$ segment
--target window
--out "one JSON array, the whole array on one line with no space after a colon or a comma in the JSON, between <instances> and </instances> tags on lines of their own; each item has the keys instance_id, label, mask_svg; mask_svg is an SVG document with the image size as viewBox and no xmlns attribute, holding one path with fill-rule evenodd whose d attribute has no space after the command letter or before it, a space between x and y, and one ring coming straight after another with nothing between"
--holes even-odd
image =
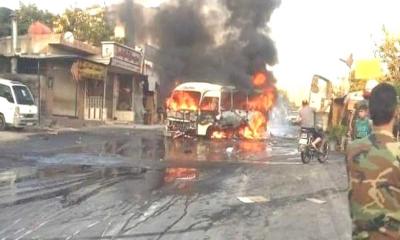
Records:
<instances>
[{"instance_id":1,"label":"window","mask_svg":"<svg viewBox=\"0 0 400 240\"><path fill-rule=\"evenodd\" d=\"M203 111L209 111L214 112L218 111L218 98L216 97L204 97L201 103L200 108Z\"/></svg>"},{"instance_id":2,"label":"window","mask_svg":"<svg viewBox=\"0 0 400 240\"><path fill-rule=\"evenodd\" d=\"M13 86L13 88L16 98L18 104L25 105L34 105L34 101L32 96L28 88L24 86Z\"/></svg>"},{"instance_id":3,"label":"window","mask_svg":"<svg viewBox=\"0 0 400 240\"><path fill-rule=\"evenodd\" d=\"M224 111L228 111L232 109L232 97L231 99L232 95L231 92L222 92L221 97L221 109Z\"/></svg>"},{"instance_id":4,"label":"window","mask_svg":"<svg viewBox=\"0 0 400 240\"><path fill-rule=\"evenodd\" d=\"M2 97L8 100L9 102L14 103L14 100L12 95L11 88L5 85L0 84L0 97Z\"/></svg>"},{"instance_id":5,"label":"window","mask_svg":"<svg viewBox=\"0 0 400 240\"><path fill-rule=\"evenodd\" d=\"M193 111L198 109L199 103L201 96L202 95L198 92L190 91L183 91L179 90L173 92L167 103L169 109L171 109L175 111L182 110L191 110Z\"/></svg>"}]
</instances>

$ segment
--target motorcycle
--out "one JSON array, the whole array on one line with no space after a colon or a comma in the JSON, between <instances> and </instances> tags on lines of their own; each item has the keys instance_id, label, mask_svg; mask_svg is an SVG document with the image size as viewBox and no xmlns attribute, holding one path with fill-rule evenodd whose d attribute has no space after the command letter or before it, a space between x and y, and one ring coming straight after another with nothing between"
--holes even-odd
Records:
<instances>
[{"instance_id":1,"label":"motorcycle","mask_svg":"<svg viewBox=\"0 0 400 240\"><path fill-rule=\"evenodd\" d=\"M299 150L301 157L301 159L304 164L308 164L312 159L317 158L317 160L321 163L323 163L327 161L328 155L328 142L323 139L319 145L319 149L314 148L312 144L314 140L313 134L310 130L301 128L301 131L298 144L299 144Z\"/></svg>"}]
</instances>

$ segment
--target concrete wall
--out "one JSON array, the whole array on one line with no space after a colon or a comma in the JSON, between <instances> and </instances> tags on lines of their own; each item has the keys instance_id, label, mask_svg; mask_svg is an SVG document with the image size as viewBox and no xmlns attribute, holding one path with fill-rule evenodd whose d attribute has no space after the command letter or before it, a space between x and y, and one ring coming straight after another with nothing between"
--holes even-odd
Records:
<instances>
[{"instance_id":1,"label":"concrete wall","mask_svg":"<svg viewBox=\"0 0 400 240\"><path fill-rule=\"evenodd\" d=\"M61 34L46 34L42 35L31 35L33 36L28 35L18 36L17 47L19 54L32 54L45 53L49 53L49 43L60 43L61 38ZM4 37L0 39L0 55L4 55L8 56L12 55L12 44L11 37Z\"/></svg>"}]
</instances>

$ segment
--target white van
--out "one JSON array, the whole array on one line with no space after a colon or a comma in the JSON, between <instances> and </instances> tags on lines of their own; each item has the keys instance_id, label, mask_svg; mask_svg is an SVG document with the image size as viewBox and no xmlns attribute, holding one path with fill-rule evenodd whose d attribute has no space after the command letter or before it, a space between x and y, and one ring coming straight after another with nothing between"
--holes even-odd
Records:
<instances>
[{"instance_id":1,"label":"white van","mask_svg":"<svg viewBox=\"0 0 400 240\"><path fill-rule=\"evenodd\" d=\"M166 126L166 135L171 136L177 132L190 132L194 135L201 136L208 136L214 130L234 129L247 120L248 116L248 111L239 104L245 102L246 102L247 96L230 86L225 86L203 82L187 82L177 86L173 91L171 95L172 99L177 98L181 95L189 95L195 105L193 108L182 109L184 108L174 109L167 107L167 118L168 122Z\"/></svg>"},{"instance_id":2,"label":"white van","mask_svg":"<svg viewBox=\"0 0 400 240\"><path fill-rule=\"evenodd\" d=\"M0 78L0 130L4 130L6 127L23 128L27 126L32 126L38 124L38 109L36 105L33 97L28 87L21 83L20 82L3 79Z\"/></svg>"}]
</instances>

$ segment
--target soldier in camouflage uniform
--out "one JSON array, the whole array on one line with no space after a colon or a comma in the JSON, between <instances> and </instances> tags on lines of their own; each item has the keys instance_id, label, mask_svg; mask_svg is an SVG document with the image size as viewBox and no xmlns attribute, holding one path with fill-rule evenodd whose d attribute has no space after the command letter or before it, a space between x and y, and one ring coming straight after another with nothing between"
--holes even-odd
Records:
<instances>
[{"instance_id":1,"label":"soldier in camouflage uniform","mask_svg":"<svg viewBox=\"0 0 400 240\"><path fill-rule=\"evenodd\" d=\"M373 133L368 137L355 141L349 146L347 156L347 164L349 179L349 190L350 212L352 218L353 228L353 239L400 239L400 143L397 143L392 133L396 111L396 93L393 87L388 84L379 84L372 92L370 100L370 112L374 127Z\"/></svg>"}]
</instances>

